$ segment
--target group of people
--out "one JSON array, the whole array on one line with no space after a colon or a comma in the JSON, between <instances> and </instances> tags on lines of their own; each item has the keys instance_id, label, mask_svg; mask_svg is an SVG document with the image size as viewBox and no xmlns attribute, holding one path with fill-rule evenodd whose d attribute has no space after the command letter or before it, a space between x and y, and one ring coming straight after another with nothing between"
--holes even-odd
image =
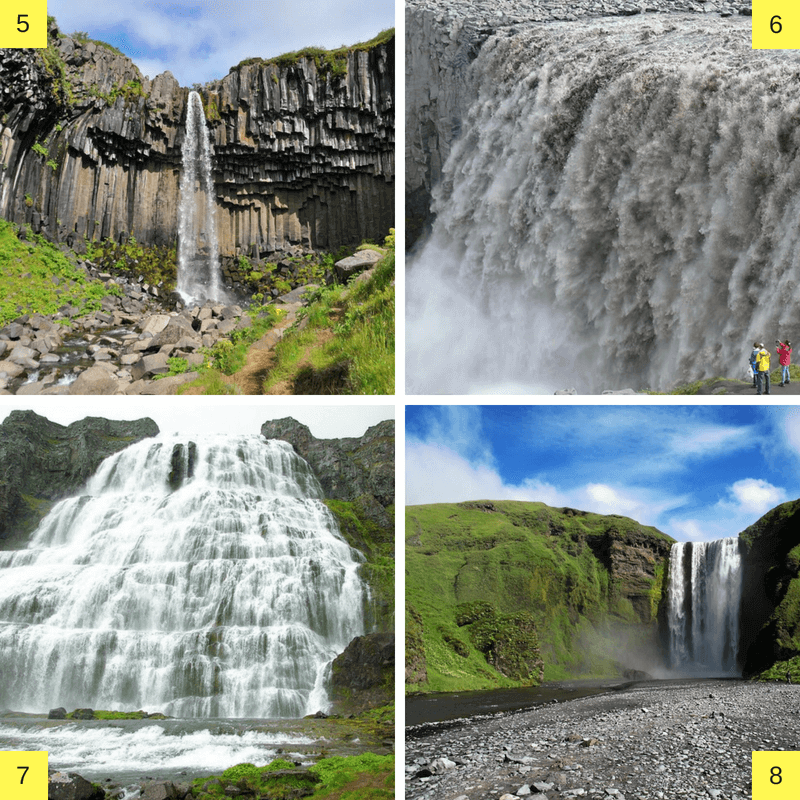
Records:
<instances>
[{"instance_id":1,"label":"group of people","mask_svg":"<svg viewBox=\"0 0 800 800\"><path fill-rule=\"evenodd\" d=\"M764 394L770 394L770 353L763 343L755 342L750 357L750 365L753 375L753 385L757 390L758 395L762 395L762 388L765 388ZM790 375L789 368L791 361L791 354L792 350L791 343L787 340L783 342L776 340L776 349L781 367L781 380L780 387L790 383Z\"/></svg>"}]
</instances>

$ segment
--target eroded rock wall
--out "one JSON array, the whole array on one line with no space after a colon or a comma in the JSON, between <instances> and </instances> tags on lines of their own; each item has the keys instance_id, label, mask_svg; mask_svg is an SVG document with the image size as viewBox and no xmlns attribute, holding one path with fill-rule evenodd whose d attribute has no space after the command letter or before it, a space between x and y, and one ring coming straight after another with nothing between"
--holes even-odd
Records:
<instances>
[{"instance_id":1,"label":"eroded rock wall","mask_svg":"<svg viewBox=\"0 0 800 800\"><path fill-rule=\"evenodd\" d=\"M346 73L338 77L305 57L286 67L259 61L239 67L201 91L213 141L217 226L221 255L262 256L296 247L331 249L366 239L382 240L394 222L394 40L367 50L353 51L347 57ZM148 81L130 60L96 44L64 37L52 23L48 51L0 50L0 215L17 223L28 223L54 240L69 240L135 237L140 243L166 245L176 242L181 156L188 93L168 71Z\"/></svg>"},{"instance_id":2,"label":"eroded rock wall","mask_svg":"<svg viewBox=\"0 0 800 800\"><path fill-rule=\"evenodd\" d=\"M48 509L50 502L60 499L75 491L90 477L105 458L145 438L156 436L160 430L149 417L133 421L118 421L89 417L65 426L50 421L32 411L15 410L10 413L0 426L0 540L22 536L31 530Z\"/></svg>"}]
</instances>

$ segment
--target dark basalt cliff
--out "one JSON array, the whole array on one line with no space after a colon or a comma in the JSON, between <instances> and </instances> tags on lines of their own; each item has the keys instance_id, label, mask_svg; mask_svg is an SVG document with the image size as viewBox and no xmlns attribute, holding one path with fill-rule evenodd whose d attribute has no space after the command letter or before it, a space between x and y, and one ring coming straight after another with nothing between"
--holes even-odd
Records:
<instances>
[{"instance_id":1,"label":"dark basalt cliff","mask_svg":"<svg viewBox=\"0 0 800 800\"><path fill-rule=\"evenodd\" d=\"M65 427L29 411L14 410L0 425L0 541L24 536L37 524L51 503L77 490L95 471L103 459L145 438L156 436L159 431L155 423L148 418L128 422L89 417Z\"/></svg>"},{"instance_id":2,"label":"dark basalt cliff","mask_svg":"<svg viewBox=\"0 0 800 800\"><path fill-rule=\"evenodd\" d=\"M258 60L233 68L225 78L205 86L201 92L214 148L213 169L220 254L257 257L296 246L321 249L385 237L394 219L394 41L347 53L345 69L332 70L306 56L284 66ZM97 44L65 37L50 23L48 50L0 50L0 215L59 241L134 237L142 244L168 245L176 242L181 154L189 89L181 87L168 71L148 81L129 59Z\"/></svg>"}]
</instances>

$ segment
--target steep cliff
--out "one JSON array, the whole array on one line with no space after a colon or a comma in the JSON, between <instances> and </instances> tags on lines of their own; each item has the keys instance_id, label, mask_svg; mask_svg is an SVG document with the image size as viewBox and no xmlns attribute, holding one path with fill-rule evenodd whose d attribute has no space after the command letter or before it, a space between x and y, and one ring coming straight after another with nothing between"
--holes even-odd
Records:
<instances>
[{"instance_id":1,"label":"steep cliff","mask_svg":"<svg viewBox=\"0 0 800 800\"><path fill-rule=\"evenodd\" d=\"M649 668L661 663L657 615L672 539L656 530L616 515L603 516L566 508L557 510L540 503L479 501L466 503L408 507L406 513L407 683L411 689L446 690L488 688L530 682L523 673L536 677L535 644L537 636L546 679ZM514 645L529 639L527 653ZM498 652L497 643L505 643L504 653Z\"/></svg>"},{"instance_id":2,"label":"steep cliff","mask_svg":"<svg viewBox=\"0 0 800 800\"><path fill-rule=\"evenodd\" d=\"M740 650L744 674L751 675L769 668L777 661L784 661L800 654L800 499L776 507L739 535L744 546L743 567L743 600L740 619Z\"/></svg>"},{"instance_id":3,"label":"steep cliff","mask_svg":"<svg viewBox=\"0 0 800 800\"><path fill-rule=\"evenodd\" d=\"M59 499L78 489L94 472L102 460L135 442L158 435L158 426L148 418L128 422L89 417L64 427L32 412L15 410L0 424L0 541L7 539L18 545L47 511L51 502Z\"/></svg>"},{"instance_id":4,"label":"steep cliff","mask_svg":"<svg viewBox=\"0 0 800 800\"><path fill-rule=\"evenodd\" d=\"M368 429L363 436L330 440L316 439L307 427L292 418L266 421L260 429L265 438L286 440L311 466L323 489L327 505L337 518L341 532L350 544L366 555L366 562L361 569L362 578L370 585L372 603L367 609L368 625L382 632L394 632L394 493L395 465L394 455L395 431L393 420L386 420Z\"/></svg>"},{"instance_id":5,"label":"steep cliff","mask_svg":"<svg viewBox=\"0 0 800 800\"><path fill-rule=\"evenodd\" d=\"M347 51L332 62L314 53L268 62L257 58L233 68L227 76L204 87L201 92L214 148L213 175L220 254L228 256L241 253L256 257L298 246L321 249L385 237L394 219L394 38L386 42ZM168 71L148 81L128 58L98 43L64 36L51 21L47 50L0 50L0 215L60 241L135 237L139 243L165 245L176 241L181 152L189 89L181 87Z\"/></svg>"}]
</instances>

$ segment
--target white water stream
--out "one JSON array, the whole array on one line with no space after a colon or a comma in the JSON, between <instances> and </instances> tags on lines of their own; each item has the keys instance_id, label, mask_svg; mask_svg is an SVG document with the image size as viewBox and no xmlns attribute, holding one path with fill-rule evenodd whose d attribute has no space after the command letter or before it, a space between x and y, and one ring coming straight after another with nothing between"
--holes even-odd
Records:
<instances>
[{"instance_id":1,"label":"white water stream","mask_svg":"<svg viewBox=\"0 0 800 800\"><path fill-rule=\"evenodd\" d=\"M180 186L178 263L177 290L187 301L209 299L224 300L224 293L221 286L215 216L216 198L212 174L212 146L210 142L200 95L195 91L191 91L188 98L185 136L182 148L182 172Z\"/></svg>"},{"instance_id":2,"label":"white water stream","mask_svg":"<svg viewBox=\"0 0 800 800\"><path fill-rule=\"evenodd\" d=\"M669 654L671 668L688 675L739 675L740 671L737 662L742 581L740 546L738 538L728 538L710 542L676 543L671 547L668 592Z\"/></svg>"},{"instance_id":3,"label":"white water stream","mask_svg":"<svg viewBox=\"0 0 800 800\"><path fill-rule=\"evenodd\" d=\"M800 338L800 63L793 51L752 51L750 18L721 19L707 15L658 14L503 29L486 43L471 67L467 82L475 87L475 98L434 190L436 221L429 242L410 259L407 274L407 388L421 394L506 392L547 393L574 386L580 393L625 388L666 388L712 375L743 377L752 342Z\"/></svg>"},{"instance_id":4,"label":"white water stream","mask_svg":"<svg viewBox=\"0 0 800 800\"><path fill-rule=\"evenodd\" d=\"M105 460L81 494L57 503L38 528L26 550L0 553L0 708L39 713L53 707L159 711L177 717L296 717L328 707L325 679L333 658L364 630L363 609L366 590L357 575L359 555L340 537L335 520L321 500L321 489L309 467L287 443L250 436L201 436L192 438L166 437L143 441Z\"/></svg>"}]
</instances>

